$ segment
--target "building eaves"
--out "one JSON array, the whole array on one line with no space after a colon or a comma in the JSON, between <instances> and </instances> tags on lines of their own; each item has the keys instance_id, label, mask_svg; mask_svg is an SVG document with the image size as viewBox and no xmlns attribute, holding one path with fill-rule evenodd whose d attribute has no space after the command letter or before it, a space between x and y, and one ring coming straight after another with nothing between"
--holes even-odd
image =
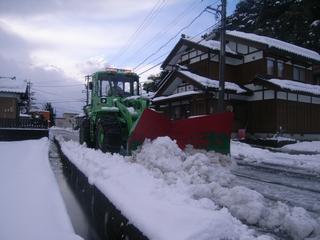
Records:
<instances>
[{"instance_id":1,"label":"building eaves","mask_svg":"<svg viewBox=\"0 0 320 240\"><path fill-rule=\"evenodd\" d=\"M255 85L256 84L262 85L266 87L280 91L280 90L293 93L298 93L311 96L315 96L319 97L320 95L320 85L316 85L290 80L271 78L267 78L263 76L257 75L254 81Z\"/></svg>"},{"instance_id":2,"label":"building eaves","mask_svg":"<svg viewBox=\"0 0 320 240\"><path fill-rule=\"evenodd\" d=\"M162 69L169 65L170 62L174 57L179 58L185 51L188 47L196 49L206 53L214 53L218 54L220 51L220 42L213 40L207 40L200 38L181 38L179 41L171 51L167 57L163 62L161 66ZM243 57L230 49L227 46L226 51L226 56L229 56L235 58L242 59Z\"/></svg>"},{"instance_id":3,"label":"building eaves","mask_svg":"<svg viewBox=\"0 0 320 240\"><path fill-rule=\"evenodd\" d=\"M245 39L245 40L261 44L267 46L267 48L280 50L282 52L286 52L292 54L290 55L300 56L306 59L316 61L314 62L320 63L320 54L314 51L289 43L276 39L251 33L247 33L238 31L228 31L226 32L227 36L230 36L241 39Z\"/></svg>"}]
</instances>

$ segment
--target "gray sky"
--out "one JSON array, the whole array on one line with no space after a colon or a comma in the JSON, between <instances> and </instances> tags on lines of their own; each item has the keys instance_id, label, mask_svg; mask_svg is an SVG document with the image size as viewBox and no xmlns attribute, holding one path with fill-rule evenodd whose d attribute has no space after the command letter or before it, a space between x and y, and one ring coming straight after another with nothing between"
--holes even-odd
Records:
<instances>
[{"instance_id":1,"label":"gray sky","mask_svg":"<svg viewBox=\"0 0 320 240\"><path fill-rule=\"evenodd\" d=\"M29 80L33 82L33 90L36 94L37 101L40 105L48 101L52 102L58 113L67 112L81 112L81 107L85 96L82 92L85 75L90 74L107 66L134 69L138 74L161 61L180 38L175 38L166 46L157 51L160 47L177 33L182 28L187 25L208 5L218 6L219 1L209 0L95 0L88 1L79 0L1 0L0 7L0 76L16 76L18 80ZM194 35L213 25L216 21L213 15L209 13L204 13L188 28L182 32L188 35ZM159 68L158 66L140 77L142 81L146 79L148 75L159 72ZM228 13L232 12L238 0L228 0ZM136 68L145 58L154 53L151 58Z\"/></svg>"}]
</instances>

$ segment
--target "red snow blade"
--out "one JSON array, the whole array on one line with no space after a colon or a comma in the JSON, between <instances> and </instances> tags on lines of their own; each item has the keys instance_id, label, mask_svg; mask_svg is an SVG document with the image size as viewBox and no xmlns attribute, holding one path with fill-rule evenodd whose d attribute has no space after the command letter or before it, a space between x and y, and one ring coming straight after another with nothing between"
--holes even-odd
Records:
<instances>
[{"instance_id":1,"label":"red snow blade","mask_svg":"<svg viewBox=\"0 0 320 240\"><path fill-rule=\"evenodd\" d=\"M162 114L146 108L142 114L128 140L128 148L131 150L135 150L147 138L152 140L160 136L168 136L171 138L176 140L180 148L184 149L186 145L191 144L194 148L212 150L225 154L230 153L230 138L233 120L233 113L229 112L218 113L209 115L193 117L187 119L177 120L171 120Z\"/></svg>"}]
</instances>

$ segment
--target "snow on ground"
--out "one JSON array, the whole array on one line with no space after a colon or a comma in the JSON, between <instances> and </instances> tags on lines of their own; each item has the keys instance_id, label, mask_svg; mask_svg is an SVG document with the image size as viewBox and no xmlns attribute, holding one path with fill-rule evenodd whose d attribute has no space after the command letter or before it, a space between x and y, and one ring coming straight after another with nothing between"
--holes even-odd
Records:
<instances>
[{"instance_id":1,"label":"snow on ground","mask_svg":"<svg viewBox=\"0 0 320 240\"><path fill-rule=\"evenodd\" d=\"M313 141L311 142L299 142L294 144L290 144L283 147L281 148L287 150L300 151L314 153L319 153L320 155L320 141Z\"/></svg>"},{"instance_id":2,"label":"snow on ground","mask_svg":"<svg viewBox=\"0 0 320 240\"><path fill-rule=\"evenodd\" d=\"M202 153L190 154L181 151L175 142L166 137L150 142L146 142L142 150L131 157L124 157L116 154L112 155L108 153L104 154L100 151L89 149L73 141L65 142L62 138L58 138L62 146L62 150L66 155L88 178L90 183L96 185L115 205L124 215L150 239L164 240L173 239L177 240L198 239L254 239L265 240L273 238L266 236L255 237L255 233L231 215L228 209L217 205L211 200L204 196L210 189L205 186L207 177L212 181L220 179L219 174L225 175L214 170L214 166L222 170L220 161L224 162L229 159L216 154L209 158ZM226 184L231 180L227 177L221 178L222 183ZM195 186L200 188L196 190ZM184 173L185 177L181 178ZM209 164L209 167L204 166Z\"/></svg>"},{"instance_id":3,"label":"snow on ground","mask_svg":"<svg viewBox=\"0 0 320 240\"><path fill-rule=\"evenodd\" d=\"M75 234L61 196L53 173L50 167L48 156L48 140L44 138L39 140L34 140L14 142L0 142L1 161L0 162L0 186L1 190L0 205L0 239L7 240L16 240L25 239L40 240L44 239L51 240L82 239Z\"/></svg>"},{"instance_id":4,"label":"snow on ground","mask_svg":"<svg viewBox=\"0 0 320 240\"><path fill-rule=\"evenodd\" d=\"M62 142L62 150L77 167L88 176L89 182L96 185L124 214L128 219L151 239L255 239L255 233L247 228L244 224L252 225L272 231L282 233L290 236L296 240L303 239L309 236L318 238L320 228L319 221L312 218L303 208L295 207L290 207L283 203L279 202L271 204L259 193L242 186L231 186L235 176L229 172L233 165L231 158L217 153L195 150L190 147L183 151L179 149L176 143L167 137L162 137L152 141L145 141L141 149L135 152L132 157L123 157L119 155L103 154L99 151L88 149L74 142L65 142L60 138ZM256 239L272 239L272 237L263 235Z\"/></svg>"},{"instance_id":5,"label":"snow on ground","mask_svg":"<svg viewBox=\"0 0 320 240\"><path fill-rule=\"evenodd\" d=\"M272 152L266 149L256 148L258 147L253 147L247 144L235 141L231 141L231 155L234 157L239 158L244 161L251 162L264 163L268 163L282 165L296 168L303 169L314 172L320 173L320 154L315 154L311 155L301 154L294 155L286 153ZM301 148L307 149L307 145L302 144ZM287 145L287 149L290 148L291 145ZM299 143L293 145L299 146ZM317 145L317 141L316 143L313 145Z\"/></svg>"}]
</instances>

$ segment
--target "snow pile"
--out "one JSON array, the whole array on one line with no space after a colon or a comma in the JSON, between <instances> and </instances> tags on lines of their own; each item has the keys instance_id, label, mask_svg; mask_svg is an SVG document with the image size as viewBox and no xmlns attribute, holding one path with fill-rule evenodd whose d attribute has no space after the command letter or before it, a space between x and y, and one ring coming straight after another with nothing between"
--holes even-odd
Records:
<instances>
[{"instance_id":1,"label":"snow pile","mask_svg":"<svg viewBox=\"0 0 320 240\"><path fill-rule=\"evenodd\" d=\"M233 163L229 157L217 153L198 150L188 147L183 152L176 143L167 137L161 137L152 141L146 140L139 150L134 153L132 157L125 157L115 154L103 154L99 151L88 149L74 142L64 142L61 149L77 167L88 176L89 182L97 186L123 213L128 219L151 239L255 239L254 232L243 225L238 219L244 223L264 228L275 232L279 231L297 240L312 236L318 236L316 231L319 227L319 223L315 220L302 208L292 208L281 202L270 203L259 193L242 186L233 186L234 175L230 173ZM268 236L261 236L256 239L274 239Z\"/></svg>"},{"instance_id":2,"label":"snow pile","mask_svg":"<svg viewBox=\"0 0 320 240\"><path fill-rule=\"evenodd\" d=\"M92 149L88 149L72 141L66 143L62 138L58 138L62 145L62 150L71 161L88 177L89 181L100 189L130 221L144 233L149 239L200 239L254 239L265 240L273 238L265 236L255 237L253 232L231 215L227 209L219 207L211 200L204 196L212 196L206 182L219 181L219 175L224 176L230 173L214 173L214 168L222 169L221 160L216 154L212 158L200 153L190 155L180 150L175 142L166 137L156 139L152 142L148 141L143 145L141 151L136 153L133 157L125 157L115 154L106 154ZM231 176L225 176L221 181L227 184Z\"/></svg>"},{"instance_id":3,"label":"snow pile","mask_svg":"<svg viewBox=\"0 0 320 240\"><path fill-rule=\"evenodd\" d=\"M0 142L1 161L0 174L0 186L2 193L0 200L0 239L25 239L40 240L44 239L53 240L71 240L82 239L75 234L68 215L54 175L50 167L48 156L48 140L44 138L45 139L14 142Z\"/></svg>"},{"instance_id":4,"label":"snow pile","mask_svg":"<svg viewBox=\"0 0 320 240\"><path fill-rule=\"evenodd\" d=\"M311 142L301 142L284 146L282 149L289 150L299 151L316 153L320 153L320 141L313 141Z\"/></svg>"},{"instance_id":5,"label":"snow pile","mask_svg":"<svg viewBox=\"0 0 320 240\"><path fill-rule=\"evenodd\" d=\"M229 169L232 165L231 159L223 155L212 152L207 152L190 148L184 152L180 150L176 143L167 137L162 137L152 141L146 141L140 150L134 156L132 161L136 161L144 166L153 173L153 176L161 179L171 186L175 185L179 192L187 193L191 199L197 199L210 206L226 207L234 217L248 224L259 226L276 232L280 231L297 239L302 239L310 235L315 234L319 225L304 209L300 208L292 208L280 202L273 204L268 203L261 194L242 186L238 186L230 187L234 176L230 173ZM304 211L303 217L296 214L297 209ZM300 227L295 226L298 221L303 221Z\"/></svg>"},{"instance_id":6,"label":"snow pile","mask_svg":"<svg viewBox=\"0 0 320 240\"><path fill-rule=\"evenodd\" d=\"M244 161L251 162L265 163L281 165L302 169L313 172L320 172L320 154L308 155L304 154L294 155L286 153L272 152L268 150L259 148L253 147L247 144L235 141L231 141L231 155L236 158L238 158ZM285 147L289 148L290 144Z\"/></svg>"},{"instance_id":7,"label":"snow pile","mask_svg":"<svg viewBox=\"0 0 320 240\"><path fill-rule=\"evenodd\" d=\"M289 233L293 238L295 240L303 239L305 238L316 229L319 229L319 225L313 220L312 220L304 208L296 207L294 208L293 208L292 212L285 217L283 225L287 229Z\"/></svg>"}]
</instances>

